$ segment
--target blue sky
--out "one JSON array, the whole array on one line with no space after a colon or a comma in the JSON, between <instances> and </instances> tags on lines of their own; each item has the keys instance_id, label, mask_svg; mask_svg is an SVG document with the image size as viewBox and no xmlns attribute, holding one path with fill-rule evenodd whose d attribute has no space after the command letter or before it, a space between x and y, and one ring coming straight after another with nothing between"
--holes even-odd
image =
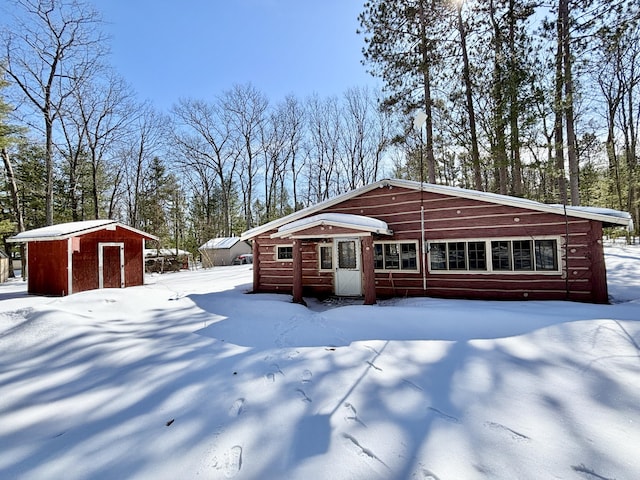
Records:
<instances>
[{"instance_id":1,"label":"blue sky","mask_svg":"<svg viewBox=\"0 0 640 480\"><path fill-rule=\"evenodd\" d=\"M316 92L319 96L340 95L350 87L367 85L372 86L376 83L361 63L364 38L356 33L362 0L92 0L107 22L105 29L111 37L113 67L130 83L143 99L149 99L159 108L167 109L181 97L210 99L237 84L251 83L275 102L291 92L302 99Z\"/></svg>"}]
</instances>

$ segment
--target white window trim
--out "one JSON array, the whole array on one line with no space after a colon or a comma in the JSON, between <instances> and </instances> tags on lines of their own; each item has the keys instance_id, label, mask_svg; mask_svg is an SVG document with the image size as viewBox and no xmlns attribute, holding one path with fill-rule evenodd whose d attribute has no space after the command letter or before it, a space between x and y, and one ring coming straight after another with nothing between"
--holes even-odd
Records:
<instances>
[{"instance_id":1,"label":"white window trim","mask_svg":"<svg viewBox=\"0 0 640 480\"><path fill-rule=\"evenodd\" d=\"M334 266L336 263L334 248L334 243L319 243L317 248L318 264L318 271L323 272L330 272L334 271ZM329 248L331 252L332 266L330 269L322 268L322 264L321 249L323 248Z\"/></svg>"},{"instance_id":2,"label":"white window trim","mask_svg":"<svg viewBox=\"0 0 640 480\"><path fill-rule=\"evenodd\" d=\"M416 248L416 269L405 269L401 268L401 261L402 263L401 252L400 254L399 265L399 269L388 269L384 268L380 269L374 269L375 273L380 273L399 272L416 274L421 272L421 261L419 244L419 240L386 240L384 241L377 241L373 242L374 248L374 263L375 261L375 245L395 244L399 245L406 244L414 244Z\"/></svg>"},{"instance_id":3,"label":"white window trim","mask_svg":"<svg viewBox=\"0 0 640 480\"><path fill-rule=\"evenodd\" d=\"M276 245L274 251L274 256L276 261L281 262L293 262L293 258L287 259L283 259L279 258L279 249L282 248L291 247L293 252L293 249L294 245L292 244L284 244L280 245Z\"/></svg>"},{"instance_id":4,"label":"white window trim","mask_svg":"<svg viewBox=\"0 0 640 480\"><path fill-rule=\"evenodd\" d=\"M429 274L440 275L502 275L531 275L554 276L562 275L563 271L563 246L564 238L559 235L543 235L532 237L512 236L485 238L445 239L429 240L427 243L427 266ZM556 247L557 269L553 270L493 270L493 264L491 256L491 242L496 241L517 241L519 240L530 240L534 242L538 240L556 240ZM432 243L454 243L457 242L484 242L485 246L487 270L446 270L432 269L431 264L431 249L430 247ZM535 254L533 260L535 263Z\"/></svg>"}]
</instances>

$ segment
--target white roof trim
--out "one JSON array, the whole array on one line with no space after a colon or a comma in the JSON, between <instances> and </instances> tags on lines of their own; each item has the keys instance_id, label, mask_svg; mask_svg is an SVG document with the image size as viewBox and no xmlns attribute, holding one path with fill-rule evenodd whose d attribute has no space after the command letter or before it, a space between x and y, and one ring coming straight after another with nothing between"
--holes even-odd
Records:
<instances>
[{"instance_id":1,"label":"white roof trim","mask_svg":"<svg viewBox=\"0 0 640 480\"><path fill-rule=\"evenodd\" d=\"M347 228L364 232L391 235L394 233L388 228L387 222L370 217L349 214L331 213L323 213L317 215L304 218L284 225L278 228L278 232L271 235L271 238L281 238L294 237L297 232L318 226L337 227ZM330 231L323 236L332 236ZM306 234L305 238L310 237Z\"/></svg>"},{"instance_id":2,"label":"white roof trim","mask_svg":"<svg viewBox=\"0 0 640 480\"><path fill-rule=\"evenodd\" d=\"M308 216L377 188L392 188L397 187L446 195L477 200L497 204L517 207L549 213L564 215L565 211L565 206L545 204L531 200L515 197L454 187L396 179L384 179L311 206L244 232L241 236L241 240L247 240L286 224ZM566 206L566 212L569 217L581 218L599 221L604 223L628 227L632 224L631 216L625 212L611 210L606 213L604 209L590 209L586 207L576 207Z\"/></svg>"},{"instance_id":3,"label":"white roof trim","mask_svg":"<svg viewBox=\"0 0 640 480\"><path fill-rule=\"evenodd\" d=\"M112 220L90 220L86 221L71 222L48 226L23 232L20 233L7 239L8 243L44 241L62 240L86 234L105 229L114 229L117 227L133 232L152 240L158 240L158 237Z\"/></svg>"}]
</instances>

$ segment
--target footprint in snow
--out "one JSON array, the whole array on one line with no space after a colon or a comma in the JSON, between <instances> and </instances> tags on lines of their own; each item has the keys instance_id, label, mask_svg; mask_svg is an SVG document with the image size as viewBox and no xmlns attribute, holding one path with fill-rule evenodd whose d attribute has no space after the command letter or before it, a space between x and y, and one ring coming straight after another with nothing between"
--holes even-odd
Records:
<instances>
[{"instance_id":1,"label":"footprint in snow","mask_svg":"<svg viewBox=\"0 0 640 480\"><path fill-rule=\"evenodd\" d=\"M436 408L429 406L428 409L429 410L433 412L439 417L444 420L453 423L460 423L460 420L456 417L447 414L441 411Z\"/></svg>"},{"instance_id":2,"label":"footprint in snow","mask_svg":"<svg viewBox=\"0 0 640 480\"><path fill-rule=\"evenodd\" d=\"M229 416L236 417L234 416L238 416L243 412L245 403L245 399L243 398L237 398L232 405L229 410Z\"/></svg>"},{"instance_id":3,"label":"footprint in snow","mask_svg":"<svg viewBox=\"0 0 640 480\"><path fill-rule=\"evenodd\" d=\"M236 476L240 471L242 467L242 447L238 445L234 445L225 455L224 460L224 474L226 478L232 478Z\"/></svg>"},{"instance_id":4,"label":"footprint in snow","mask_svg":"<svg viewBox=\"0 0 640 480\"><path fill-rule=\"evenodd\" d=\"M303 390L298 388L296 391L300 396L301 400L305 402L311 403L312 401L306 394Z\"/></svg>"},{"instance_id":5,"label":"footprint in snow","mask_svg":"<svg viewBox=\"0 0 640 480\"><path fill-rule=\"evenodd\" d=\"M513 440L520 441L531 441L530 437L527 436L509 428L499 423L486 421L484 424L484 426L497 431L510 435Z\"/></svg>"},{"instance_id":6,"label":"footprint in snow","mask_svg":"<svg viewBox=\"0 0 640 480\"><path fill-rule=\"evenodd\" d=\"M347 410L348 412L346 417L345 415L345 420L349 422L353 421L358 423L365 427L366 427L366 424L359 419L358 417L356 408L350 403L345 401L344 406Z\"/></svg>"},{"instance_id":7,"label":"footprint in snow","mask_svg":"<svg viewBox=\"0 0 640 480\"><path fill-rule=\"evenodd\" d=\"M434 473L427 469L421 464L419 464L419 469L418 471L413 473L411 478L415 480L439 480L437 476Z\"/></svg>"},{"instance_id":8,"label":"footprint in snow","mask_svg":"<svg viewBox=\"0 0 640 480\"><path fill-rule=\"evenodd\" d=\"M307 383L311 382L311 377L312 379L313 373L309 370L305 370L302 375L301 383Z\"/></svg>"}]
</instances>

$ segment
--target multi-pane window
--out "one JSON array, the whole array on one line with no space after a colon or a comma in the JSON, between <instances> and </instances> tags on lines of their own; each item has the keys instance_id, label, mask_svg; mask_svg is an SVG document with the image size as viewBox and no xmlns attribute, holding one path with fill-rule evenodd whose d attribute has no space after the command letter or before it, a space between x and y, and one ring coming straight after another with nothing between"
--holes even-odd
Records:
<instances>
[{"instance_id":1,"label":"multi-pane window","mask_svg":"<svg viewBox=\"0 0 640 480\"><path fill-rule=\"evenodd\" d=\"M467 242L468 250L469 270L486 270L486 253L485 242Z\"/></svg>"},{"instance_id":2,"label":"multi-pane window","mask_svg":"<svg viewBox=\"0 0 640 480\"><path fill-rule=\"evenodd\" d=\"M417 242L381 242L379 243L374 243L374 268L377 270L399 270L418 271L417 250Z\"/></svg>"},{"instance_id":3,"label":"multi-pane window","mask_svg":"<svg viewBox=\"0 0 640 480\"><path fill-rule=\"evenodd\" d=\"M323 270L332 270L333 266L333 246L330 244L326 245L320 245L319 249L319 253L320 269Z\"/></svg>"},{"instance_id":4,"label":"multi-pane window","mask_svg":"<svg viewBox=\"0 0 640 480\"><path fill-rule=\"evenodd\" d=\"M277 246L277 260L292 260L293 258L293 246L289 245L290 246Z\"/></svg>"},{"instance_id":5,"label":"multi-pane window","mask_svg":"<svg viewBox=\"0 0 640 480\"><path fill-rule=\"evenodd\" d=\"M536 270L541 271L553 271L557 270L558 261L557 260L557 249L555 240L537 240L535 243L535 256Z\"/></svg>"},{"instance_id":6,"label":"multi-pane window","mask_svg":"<svg viewBox=\"0 0 640 480\"><path fill-rule=\"evenodd\" d=\"M558 240L554 238L537 240L527 239L508 239L477 241L453 241L431 242L429 247L430 271L461 271L516 272L539 271L555 272L559 271L557 250ZM490 253L490 262L486 261Z\"/></svg>"}]
</instances>

